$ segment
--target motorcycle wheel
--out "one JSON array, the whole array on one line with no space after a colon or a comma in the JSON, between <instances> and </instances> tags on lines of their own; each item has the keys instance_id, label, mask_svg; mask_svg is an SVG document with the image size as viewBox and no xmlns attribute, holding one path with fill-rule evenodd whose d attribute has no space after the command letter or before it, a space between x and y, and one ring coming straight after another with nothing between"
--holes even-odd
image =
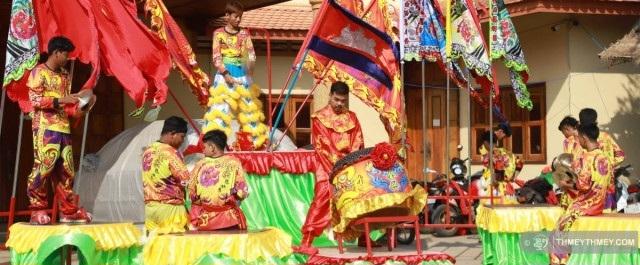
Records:
<instances>
[{"instance_id":1,"label":"motorcycle wheel","mask_svg":"<svg viewBox=\"0 0 640 265\"><path fill-rule=\"evenodd\" d=\"M447 205L441 204L433 211L432 222L434 224L445 224L446 210ZM439 237L451 237L457 235L459 228L455 227L450 228L441 228L435 229L435 234ZM450 205L450 219L449 224L455 224L460 223L461 217L460 211L457 206Z\"/></svg>"}]
</instances>

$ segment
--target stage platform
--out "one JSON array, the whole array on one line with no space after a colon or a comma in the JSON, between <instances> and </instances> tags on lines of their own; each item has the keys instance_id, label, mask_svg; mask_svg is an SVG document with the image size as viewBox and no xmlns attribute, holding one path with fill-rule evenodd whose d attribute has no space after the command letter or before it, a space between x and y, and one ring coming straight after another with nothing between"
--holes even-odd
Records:
<instances>
[{"instance_id":1,"label":"stage platform","mask_svg":"<svg viewBox=\"0 0 640 265\"><path fill-rule=\"evenodd\" d=\"M480 265L482 256L480 244L477 236L473 235L447 238L438 238L428 234L422 234L423 254L430 255L445 253L449 254L451 258L455 258L456 264ZM354 259L366 261L366 249L353 246L347 246L343 254L339 254L337 247L329 247L319 248L320 252L316 255L315 260L324 259L354 260ZM247 233L237 233L233 231L224 231L220 232L180 235L168 235L164 237L165 244L175 245L176 244L183 244L191 239L198 238L201 240L213 240L211 239L202 239L202 237L226 237L230 234L235 234L236 238L243 237L247 237ZM400 245L391 252L388 251L386 245L372 249L375 257L384 258L403 256L415 256L415 245ZM129 231L129 233L141 233L141 224L124 224L120 226L121 231ZM302 264L294 261L314 261L310 258L293 254L286 258L287 264ZM0 265L6 265L10 264L10 250L0 251ZM140 261L143 257L142 248L143 246L130 242L134 248L129 250L129 254L139 254ZM71 258L73 264L79 264L77 252L74 252ZM67 225L64 229L83 229L78 225ZM53 226L40 226L35 229L43 229L42 231L53 229ZM454 264L454 263L437 262L425 263L426 264ZM218 257L222 257L219 252L208 258ZM105 249L105 246L98 243L100 249ZM150 239L146 239L145 246L150 243ZM89 226L103 225L107 224L94 224ZM133 232L134 226L137 231ZM22 224L25 228L27 224ZM263 229L261 233L266 232ZM138 264L134 262L132 264Z\"/></svg>"}]
</instances>

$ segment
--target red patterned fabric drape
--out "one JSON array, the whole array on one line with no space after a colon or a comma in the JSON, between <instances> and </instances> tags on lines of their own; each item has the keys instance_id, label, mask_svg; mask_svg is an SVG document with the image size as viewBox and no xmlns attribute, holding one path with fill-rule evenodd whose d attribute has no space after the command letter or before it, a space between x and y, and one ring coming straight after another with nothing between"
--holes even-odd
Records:
<instances>
[{"instance_id":1,"label":"red patterned fabric drape","mask_svg":"<svg viewBox=\"0 0 640 265\"><path fill-rule=\"evenodd\" d=\"M262 175L268 175L271 169L276 169L284 173L298 174L311 172L315 173L318 165L318 160L316 157L316 152L314 151L300 150L302 151L276 152L230 152L229 154L234 156L240 160L246 173Z\"/></svg>"}]
</instances>

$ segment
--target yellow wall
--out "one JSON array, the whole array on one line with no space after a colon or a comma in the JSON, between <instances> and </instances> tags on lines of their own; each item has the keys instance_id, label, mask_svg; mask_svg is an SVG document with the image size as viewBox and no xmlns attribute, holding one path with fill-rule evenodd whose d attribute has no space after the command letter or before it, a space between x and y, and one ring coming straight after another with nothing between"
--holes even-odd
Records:
<instances>
[{"instance_id":1,"label":"yellow wall","mask_svg":"<svg viewBox=\"0 0 640 265\"><path fill-rule=\"evenodd\" d=\"M590 107L598 111L598 121L602 128L611 133L628 155L626 163L640 163L640 144L637 133L640 129L640 73L640 68L629 63L611 67L600 61L597 55L602 50L584 29L591 33L600 44L606 46L620 38L629 30L638 17L582 15L572 17L582 26L574 26L569 30L568 24L562 24L555 33L550 27L572 16L558 14L535 14L522 17L513 18L515 23L530 71L530 83L545 82L546 88L547 163L563 151L561 144L563 137L556 127L565 115L577 116L581 108ZM468 140L468 105L463 103L460 107L461 119L461 142L466 145ZM544 165L526 165L520 176L526 178L536 176ZM500 84L508 84L508 79L501 64L498 68ZM469 94L461 92L461 102L467 102ZM481 168L473 166L473 173Z\"/></svg>"}]
</instances>

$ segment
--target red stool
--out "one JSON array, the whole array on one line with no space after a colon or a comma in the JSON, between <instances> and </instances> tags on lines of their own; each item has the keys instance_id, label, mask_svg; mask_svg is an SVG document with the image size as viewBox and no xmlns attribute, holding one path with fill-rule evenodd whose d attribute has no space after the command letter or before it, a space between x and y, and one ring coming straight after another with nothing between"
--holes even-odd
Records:
<instances>
[{"instance_id":1,"label":"red stool","mask_svg":"<svg viewBox=\"0 0 640 265\"><path fill-rule=\"evenodd\" d=\"M422 249L420 237L420 228L418 216L398 216L376 217L367 217L355 220L351 225L364 225L365 228L364 235L366 239L367 256L372 257L372 249L370 237L370 223L394 223L394 226L386 229L388 238L387 242L388 250L392 251L396 246L395 229L395 225L401 223L413 223L415 231L416 243L416 250L419 256L422 254ZM343 243L343 238L339 235L337 236L338 244L338 249L340 254L344 254Z\"/></svg>"}]
</instances>

